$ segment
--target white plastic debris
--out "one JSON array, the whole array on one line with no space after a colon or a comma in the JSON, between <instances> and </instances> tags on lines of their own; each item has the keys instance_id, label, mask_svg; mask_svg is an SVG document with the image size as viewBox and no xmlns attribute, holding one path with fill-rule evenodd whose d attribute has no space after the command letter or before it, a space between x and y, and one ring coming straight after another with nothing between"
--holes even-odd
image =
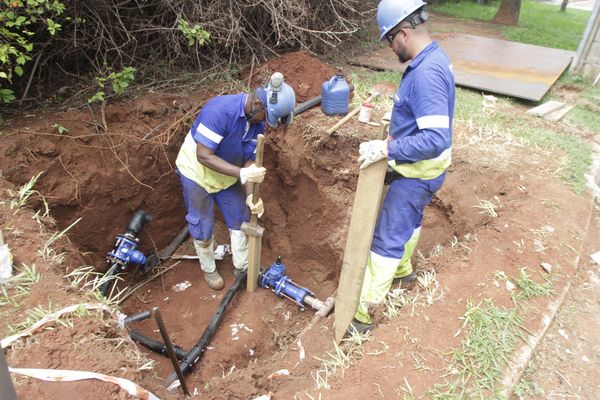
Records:
<instances>
[{"instance_id":1,"label":"white plastic debris","mask_svg":"<svg viewBox=\"0 0 600 400\"><path fill-rule=\"evenodd\" d=\"M191 282L186 280L186 281L179 283L173 286L172 289L176 292L181 292L187 289L188 288L192 286Z\"/></svg>"},{"instance_id":2,"label":"white plastic debris","mask_svg":"<svg viewBox=\"0 0 600 400\"><path fill-rule=\"evenodd\" d=\"M569 339L569 335L567 334L565 330L561 329L558 329L558 331L559 335L568 340Z\"/></svg>"},{"instance_id":3,"label":"white plastic debris","mask_svg":"<svg viewBox=\"0 0 600 400\"><path fill-rule=\"evenodd\" d=\"M299 353L299 359L301 363L305 358L305 349L301 341L302 340L298 340L297 345Z\"/></svg>"},{"instance_id":4,"label":"white plastic debris","mask_svg":"<svg viewBox=\"0 0 600 400\"><path fill-rule=\"evenodd\" d=\"M214 251L214 258L217 260L223 260L223 259L226 254L230 254L230 246L227 244L220 244L222 245L218 245Z\"/></svg>"},{"instance_id":5,"label":"white plastic debris","mask_svg":"<svg viewBox=\"0 0 600 400\"><path fill-rule=\"evenodd\" d=\"M511 292L516 289L516 286L509 280L508 279L505 283L506 289L510 292Z\"/></svg>"},{"instance_id":6,"label":"white plastic debris","mask_svg":"<svg viewBox=\"0 0 600 400\"><path fill-rule=\"evenodd\" d=\"M290 374L289 370L287 369L280 369L270 374L268 377L269 380L275 378L273 377L285 376L289 376Z\"/></svg>"},{"instance_id":7,"label":"white plastic debris","mask_svg":"<svg viewBox=\"0 0 600 400\"><path fill-rule=\"evenodd\" d=\"M600 267L600 251L597 252L591 255L592 260L598 264Z\"/></svg>"},{"instance_id":8,"label":"white plastic debris","mask_svg":"<svg viewBox=\"0 0 600 400\"><path fill-rule=\"evenodd\" d=\"M548 263L544 262L543 262L540 264L542 268L546 273L550 274L552 271L552 265Z\"/></svg>"},{"instance_id":9,"label":"white plastic debris","mask_svg":"<svg viewBox=\"0 0 600 400\"><path fill-rule=\"evenodd\" d=\"M157 396L133 382L123 378L110 376L98 373L86 371L66 370L42 369L18 368L13 368L9 367L9 371L14 374L22 375L42 380L50 381L66 382L84 380L95 379L115 384L119 386L129 394L137 398L145 400L160 400Z\"/></svg>"},{"instance_id":10,"label":"white plastic debris","mask_svg":"<svg viewBox=\"0 0 600 400\"><path fill-rule=\"evenodd\" d=\"M264 395L262 395L253 399L254 400L270 400L272 395L272 394L270 391L268 394Z\"/></svg>"},{"instance_id":11,"label":"white plastic debris","mask_svg":"<svg viewBox=\"0 0 600 400\"><path fill-rule=\"evenodd\" d=\"M13 258L8 245L4 243L3 232L0 229L0 282L6 280L12 276L13 270L13 263L12 265Z\"/></svg>"}]
</instances>

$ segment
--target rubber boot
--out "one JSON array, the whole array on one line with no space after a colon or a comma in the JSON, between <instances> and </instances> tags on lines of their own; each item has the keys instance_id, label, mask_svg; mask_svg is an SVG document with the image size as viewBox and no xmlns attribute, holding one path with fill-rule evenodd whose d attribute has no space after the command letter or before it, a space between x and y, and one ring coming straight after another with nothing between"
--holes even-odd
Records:
<instances>
[{"instance_id":1,"label":"rubber boot","mask_svg":"<svg viewBox=\"0 0 600 400\"><path fill-rule=\"evenodd\" d=\"M232 255L232 260L234 267L233 271L236 278L239 274L239 273L247 269L248 263L248 239L246 235L243 231L239 230L230 230L230 234Z\"/></svg>"},{"instance_id":2,"label":"rubber boot","mask_svg":"<svg viewBox=\"0 0 600 400\"><path fill-rule=\"evenodd\" d=\"M224 286L224 282L222 278L216 270L216 264L214 256L214 241L212 238L208 241L202 241L194 239L194 246L199 257L201 269L203 272L205 280L210 288L214 290L221 290Z\"/></svg>"}]
</instances>

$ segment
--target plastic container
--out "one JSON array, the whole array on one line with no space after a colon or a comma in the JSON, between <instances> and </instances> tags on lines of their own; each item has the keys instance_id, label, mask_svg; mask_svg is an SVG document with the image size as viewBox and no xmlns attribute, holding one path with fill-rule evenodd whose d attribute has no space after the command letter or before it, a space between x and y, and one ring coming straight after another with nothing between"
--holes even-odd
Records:
<instances>
[{"instance_id":1,"label":"plastic container","mask_svg":"<svg viewBox=\"0 0 600 400\"><path fill-rule=\"evenodd\" d=\"M344 115L348 113L349 109L349 100L350 88L343 75L335 75L330 80L323 83L322 88L321 108L324 114L331 116L336 115Z\"/></svg>"},{"instance_id":2,"label":"plastic container","mask_svg":"<svg viewBox=\"0 0 600 400\"><path fill-rule=\"evenodd\" d=\"M371 103L365 102L363 102L360 108L359 113L358 121L364 123L369 123L371 119L372 113L374 109L374 107Z\"/></svg>"}]
</instances>

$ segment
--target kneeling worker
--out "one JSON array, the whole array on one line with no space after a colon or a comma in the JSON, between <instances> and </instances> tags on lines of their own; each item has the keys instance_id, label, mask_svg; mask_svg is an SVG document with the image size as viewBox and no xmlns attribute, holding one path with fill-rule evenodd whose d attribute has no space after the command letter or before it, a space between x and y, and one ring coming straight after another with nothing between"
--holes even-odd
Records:
<instances>
[{"instance_id":1,"label":"kneeling worker","mask_svg":"<svg viewBox=\"0 0 600 400\"><path fill-rule=\"evenodd\" d=\"M200 112L180 149L176 162L183 190L183 196L187 211L186 218L205 279L209 287L216 290L224 288L224 281L216 269L213 234L215 221L214 206L216 201L230 233L233 264L235 275L247 268L248 258L248 239L241 229L241 223L249 221L251 212L260 217L264 211L262 199L254 203L249 193L250 183L262 183L267 169L255 166L257 136L265 131L265 121L274 128L280 125L288 126L292 121L295 102L295 91L284 82L282 73L274 73L265 87L258 88L250 93L217 96L209 100Z\"/></svg>"}]
</instances>

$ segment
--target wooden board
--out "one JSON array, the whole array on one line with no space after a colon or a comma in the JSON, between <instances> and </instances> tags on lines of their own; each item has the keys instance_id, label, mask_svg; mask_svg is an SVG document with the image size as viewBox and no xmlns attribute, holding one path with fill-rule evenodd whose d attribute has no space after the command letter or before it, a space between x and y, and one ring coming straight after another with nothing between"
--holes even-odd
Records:
<instances>
[{"instance_id":1,"label":"wooden board","mask_svg":"<svg viewBox=\"0 0 600 400\"><path fill-rule=\"evenodd\" d=\"M545 103L528 110L527 113L532 115L539 116L543 116L547 114L551 113L563 107L565 103L557 101L552 100Z\"/></svg>"},{"instance_id":2,"label":"wooden board","mask_svg":"<svg viewBox=\"0 0 600 400\"><path fill-rule=\"evenodd\" d=\"M262 241L262 237L252 236L248 236L248 256L247 279L247 291L252 292L257 288L258 282L258 275L259 271ZM260 134L257 138L256 155L255 165L258 167L262 167L263 159L264 139L264 135ZM252 185L253 204L259 199L259 192L260 184L256 183ZM254 226L258 225L258 218L256 214L251 214L250 221L250 225Z\"/></svg>"},{"instance_id":3,"label":"wooden board","mask_svg":"<svg viewBox=\"0 0 600 400\"><path fill-rule=\"evenodd\" d=\"M570 110L574 108L574 106L572 105L562 105L564 106L550 113L544 115L543 117L545 120L552 121L557 121L559 120L567 114Z\"/></svg>"},{"instance_id":4,"label":"wooden board","mask_svg":"<svg viewBox=\"0 0 600 400\"><path fill-rule=\"evenodd\" d=\"M371 165L364 169L360 170L343 260L340 280L338 285L335 306L335 341L340 344L356 312L358 306L372 239L382 198L382 193L384 186L384 180L388 161L384 159ZM382 124L382 131L385 135L387 124Z\"/></svg>"}]
</instances>

